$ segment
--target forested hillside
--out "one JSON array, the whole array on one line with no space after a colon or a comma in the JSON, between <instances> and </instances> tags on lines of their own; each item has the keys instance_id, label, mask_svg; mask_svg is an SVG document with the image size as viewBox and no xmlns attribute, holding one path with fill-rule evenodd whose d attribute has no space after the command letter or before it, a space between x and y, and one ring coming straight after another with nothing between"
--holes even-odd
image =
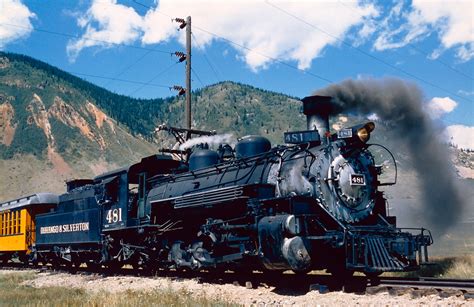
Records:
<instances>
[{"instance_id":1,"label":"forested hillside","mask_svg":"<svg viewBox=\"0 0 474 307\"><path fill-rule=\"evenodd\" d=\"M114 109L124 109L109 105L107 112L101 105L106 105L100 97L123 103L131 100L121 100L121 96L109 92L46 64L24 56L0 53L0 170L2 174L0 189L0 198L4 199L41 190L62 191L65 180L77 177L90 177L111 169L128 164L157 151L157 146L144 140L138 133L132 133L129 127L117 120L119 114L110 115ZM131 125L137 121L129 119Z\"/></svg>"},{"instance_id":2,"label":"forested hillside","mask_svg":"<svg viewBox=\"0 0 474 307\"><path fill-rule=\"evenodd\" d=\"M50 65L27 56L16 54L0 52L0 78L2 87L0 93L7 95L11 94L28 96L32 91L13 92L19 89L34 89L41 92L47 96L47 100L57 93L64 99L86 98L92 101L109 116L127 127L135 135L149 136L158 123L166 122L173 125L180 125L182 121L182 104L185 97L172 97L164 99L137 99L111 92ZM295 99L282 94L272 92L233 82L223 82L194 91L192 97L194 126L203 129L228 128L239 133L254 133L261 131L273 135L273 132L288 129L292 117L299 116L300 103ZM78 93L81 97L73 96ZM280 114L283 110L287 114Z\"/></svg>"}]
</instances>

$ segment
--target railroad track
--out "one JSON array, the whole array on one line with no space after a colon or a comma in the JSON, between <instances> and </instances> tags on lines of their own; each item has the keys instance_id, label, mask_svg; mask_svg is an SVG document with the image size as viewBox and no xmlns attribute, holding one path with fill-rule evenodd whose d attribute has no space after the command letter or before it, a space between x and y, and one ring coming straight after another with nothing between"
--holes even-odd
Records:
<instances>
[{"instance_id":1,"label":"railroad track","mask_svg":"<svg viewBox=\"0 0 474 307\"><path fill-rule=\"evenodd\" d=\"M401 286L414 287L427 288L425 287L444 289L459 289L474 290L474 279L452 279L436 278L428 277L410 278L388 277L383 277L379 280L381 285L394 286Z\"/></svg>"},{"instance_id":2,"label":"railroad track","mask_svg":"<svg viewBox=\"0 0 474 307\"><path fill-rule=\"evenodd\" d=\"M153 275L146 271L140 269L124 268L114 272L109 272L105 270L93 271L89 270L85 267L81 267L73 274L100 274L104 276L112 276L116 275L123 276L166 277L172 279L195 279L202 283L221 284L231 284L243 286L248 288L271 287L284 291L289 290L305 295L308 291L318 291L322 293L333 291L355 292L359 293L374 294L382 292L388 292L394 295L410 294L414 297L434 294L438 294L443 297L448 296L463 296L467 299L474 299L474 279L450 279L427 277L412 278L392 277L385 277L370 279L363 276L355 276L344 282L334 279L331 275L319 274L298 275L294 274L282 274L278 276L260 273L244 274L233 272L218 273L202 272L180 272L172 270L168 271L160 271L157 275ZM3 265L0 269L27 270L52 271L71 273L66 267L56 270L49 266L38 267L26 266L10 262L7 267Z\"/></svg>"},{"instance_id":3,"label":"railroad track","mask_svg":"<svg viewBox=\"0 0 474 307\"><path fill-rule=\"evenodd\" d=\"M426 277L412 278L390 277L383 277L379 279L377 284L373 285L368 285L365 291L368 294L376 294L382 292L387 292L392 295L409 295L413 298L416 298L429 295L437 295L443 298L452 296L463 297L467 300L474 300L474 279L450 279Z\"/></svg>"}]
</instances>

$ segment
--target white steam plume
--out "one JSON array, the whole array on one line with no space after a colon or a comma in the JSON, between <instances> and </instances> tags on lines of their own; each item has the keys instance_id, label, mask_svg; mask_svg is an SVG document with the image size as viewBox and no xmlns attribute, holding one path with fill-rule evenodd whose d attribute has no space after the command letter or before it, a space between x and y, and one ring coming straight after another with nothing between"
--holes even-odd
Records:
<instances>
[{"instance_id":1,"label":"white steam plume","mask_svg":"<svg viewBox=\"0 0 474 307\"><path fill-rule=\"evenodd\" d=\"M233 134L228 133L228 134L215 135L211 136L203 136L195 138L193 138L180 145L179 149L184 150L198 144L207 143L209 146L223 144L223 143L234 144L236 143L236 139Z\"/></svg>"}]
</instances>

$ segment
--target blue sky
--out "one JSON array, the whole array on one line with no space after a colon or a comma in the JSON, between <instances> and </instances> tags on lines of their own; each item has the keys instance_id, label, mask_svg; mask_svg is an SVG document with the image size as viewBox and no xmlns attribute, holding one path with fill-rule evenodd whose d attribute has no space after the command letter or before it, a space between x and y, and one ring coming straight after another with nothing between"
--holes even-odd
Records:
<instances>
[{"instance_id":1,"label":"blue sky","mask_svg":"<svg viewBox=\"0 0 474 307\"><path fill-rule=\"evenodd\" d=\"M417 83L425 92L428 109L447 126L451 126L452 134L458 134L471 147L474 137L474 36L473 1L349 1L345 0L325 1L296 0L292 1L268 0L163 0L155 2L148 0L97 0L93 1L31 0L0 0L0 50L25 54L49 63L117 93L145 98L170 96L176 94L168 89L174 85L184 85L184 63L177 63L177 58L170 55L175 51L184 51L184 31L177 31L178 24L170 19L190 15L193 19L193 89L225 80L236 81L302 98L329 84L351 78L365 78L398 77Z\"/></svg>"}]
</instances>

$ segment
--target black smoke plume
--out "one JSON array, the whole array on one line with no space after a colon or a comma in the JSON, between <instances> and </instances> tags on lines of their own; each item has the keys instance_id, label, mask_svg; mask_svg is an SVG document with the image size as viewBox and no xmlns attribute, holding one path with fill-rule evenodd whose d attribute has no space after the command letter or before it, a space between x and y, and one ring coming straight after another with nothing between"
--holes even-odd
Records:
<instances>
[{"instance_id":1,"label":"black smoke plume","mask_svg":"<svg viewBox=\"0 0 474 307\"><path fill-rule=\"evenodd\" d=\"M381 79L347 80L338 84L334 84L317 91L317 95L325 95L333 97L332 114L347 113L366 115L375 113L382 121L387 122L397 131L393 134L399 137L399 141L406 144L412 159L415 170L419 176L423 200L422 209L430 226L440 235L445 232L450 226L454 224L462 212L462 198L456 185L456 177L451 164L448 149L441 143L440 132L423 108L423 95L421 90L414 84L398 79Z\"/></svg>"}]
</instances>

